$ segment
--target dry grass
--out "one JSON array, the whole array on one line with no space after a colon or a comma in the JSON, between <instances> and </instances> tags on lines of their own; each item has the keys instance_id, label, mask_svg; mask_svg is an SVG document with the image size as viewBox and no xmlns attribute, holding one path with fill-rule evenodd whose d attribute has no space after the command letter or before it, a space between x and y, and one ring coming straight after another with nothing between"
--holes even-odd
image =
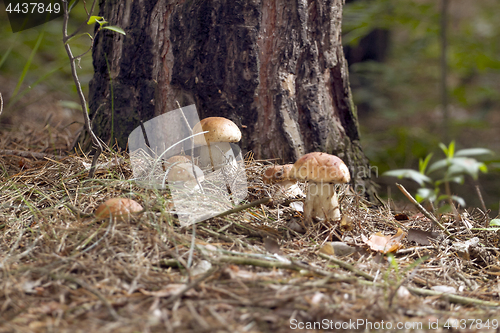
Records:
<instances>
[{"instance_id":1,"label":"dry grass","mask_svg":"<svg viewBox=\"0 0 500 333\"><path fill-rule=\"evenodd\" d=\"M97 171L96 179L88 180L83 162L90 162L86 157L47 155L63 150L71 140L52 127L41 130L4 131L0 136L0 224L0 332L289 332L296 322L348 323L360 319L380 325L380 321L422 326L425 331L428 323L438 320L441 326L449 319L498 319L500 266L498 256L499 235L491 231L472 231L446 215L442 221L459 243L477 236L481 243L462 254L440 231L436 231L438 240L425 247L405 239L392 264L383 256L367 249L360 236L376 233L394 234L398 228L431 230L430 221L417 214L404 221L396 221L388 207L375 207L356 195L341 194L344 219L343 223L317 223L303 235L290 229L291 220L300 223L300 214L292 210L284 198L262 182L262 169L274 161L256 161L247 156L248 202L272 195L273 204L255 206L234 214L207 220L196 225L196 242L192 245L192 228L182 228L172 214L168 192L142 189L128 180L132 175L126 153L106 153L100 160L109 166ZM146 213L128 222L106 221L98 222L91 216L96 207L106 199L117 196L135 199L146 208ZM357 252L347 257L317 256L322 244L338 238L357 248ZM478 209L462 218L474 227L484 227L484 216ZM434 285L456 287L456 295L441 295L431 290ZM19 156L5 149L35 152L43 154ZM370 326L360 325L357 330L362 331ZM190 249L194 252L191 266ZM480 332L495 331L491 327Z\"/></svg>"}]
</instances>

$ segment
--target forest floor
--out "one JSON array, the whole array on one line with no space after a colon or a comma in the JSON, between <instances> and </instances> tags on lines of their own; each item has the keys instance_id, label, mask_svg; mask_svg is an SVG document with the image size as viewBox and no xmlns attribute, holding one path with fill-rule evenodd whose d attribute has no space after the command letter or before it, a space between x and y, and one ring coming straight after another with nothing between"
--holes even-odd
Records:
<instances>
[{"instance_id":1,"label":"forest floor","mask_svg":"<svg viewBox=\"0 0 500 333\"><path fill-rule=\"evenodd\" d=\"M426 331L499 332L500 283L499 233L483 229L488 220L480 210L459 211L459 215L443 215L439 220L446 232L417 210L393 211L387 206L377 206L341 187L342 221L318 223L306 230L300 230L301 213L290 206L290 200L262 181L263 170L274 161L256 161L249 157L245 161L250 202L269 197L274 200L222 217L216 217L196 224L196 241L192 243L192 228L183 226L169 209L170 195L166 192L144 189L131 182L132 168L127 153L106 151L99 161L107 165L98 170L95 179L88 179L85 164L91 160L83 155L66 154L78 126L70 130L67 125L72 116L60 112L50 113L59 107L50 100L22 113L9 115L9 123L0 127L0 332L317 332L341 329L345 331L422 332ZM147 211L129 221L97 221L92 212L110 197L127 197L137 200Z\"/></svg>"}]
</instances>

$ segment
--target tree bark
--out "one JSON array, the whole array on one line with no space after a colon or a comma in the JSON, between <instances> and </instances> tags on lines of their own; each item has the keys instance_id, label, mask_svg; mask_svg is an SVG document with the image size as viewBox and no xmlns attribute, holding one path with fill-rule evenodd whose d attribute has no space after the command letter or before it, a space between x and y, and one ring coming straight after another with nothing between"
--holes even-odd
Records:
<instances>
[{"instance_id":1,"label":"tree bark","mask_svg":"<svg viewBox=\"0 0 500 333\"><path fill-rule=\"evenodd\" d=\"M93 51L95 73L90 85L90 110L96 134L106 142L126 147L128 134L143 121L177 108L176 100L183 106L195 103L201 119L210 116L221 116L231 119L241 128L243 137L240 146L244 152L252 150L256 158L278 158L285 162L292 162L306 152L322 151L336 155L343 159L350 168L357 183L365 186L370 177L368 162L360 146L358 124L349 86L348 73L341 42L342 0L100 0L100 16L125 30L126 36L106 31L99 32Z\"/></svg>"}]
</instances>

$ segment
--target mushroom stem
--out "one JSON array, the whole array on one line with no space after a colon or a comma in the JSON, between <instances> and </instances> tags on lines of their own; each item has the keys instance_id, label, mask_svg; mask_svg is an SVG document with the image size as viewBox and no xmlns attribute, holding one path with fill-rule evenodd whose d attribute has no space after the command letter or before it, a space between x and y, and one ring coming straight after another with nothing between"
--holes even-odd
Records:
<instances>
[{"instance_id":1,"label":"mushroom stem","mask_svg":"<svg viewBox=\"0 0 500 333\"><path fill-rule=\"evenodd\" d=\"M281 189L284 194L288 196L293 197L299 196L303 197L304 195L302 191L298 185L298 182L295 180L287 180L276 183Z\"/></svg>"},{"instance_id":2,"label":"mushroom stem","mask_svg":"<svg viewBox=\"0 0 500 333\"><path fill-rule=\"evenodd\" d=\"M215 171L215 166L213 160L210 144L211 143L207 142L207 146L209 154L209 156L212 168L212 171Z\"/></svg>"},{"instance_id":3,"label":"mushroom stem","mask_svg":"<svg viewBox=\"0 0 500 333\"><path fill-rule=\"evenodd\" d=\"M307 221L312 222L313 217L326 220L340 220L340 212L337 194L335 190L335 184L329 183L322 183L310 182L307 189L306 199L304 203L304 215Z\"/></svg>"}]
</instances>

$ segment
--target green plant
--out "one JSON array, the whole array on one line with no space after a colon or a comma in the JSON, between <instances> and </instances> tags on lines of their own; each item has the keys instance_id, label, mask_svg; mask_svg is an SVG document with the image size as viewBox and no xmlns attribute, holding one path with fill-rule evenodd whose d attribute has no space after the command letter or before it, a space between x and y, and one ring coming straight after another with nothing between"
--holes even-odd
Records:
<instances>
[{"instance_id":1,"label":"green plant","mask_svg":"<svg viewBox=\"0 0 500 333\"><path fill-rule=\"evenodd\" d=\"M80 1L78 0L74 0L69 5L68 0L63 0L64 17L63 26L63 40L64 46L71 64L72 75L80 100L81 107L83 115L84 115L85 127L91 137L93 144L96 149L89 172L89 179L94 176L97 161L103 149L101 142L93 132L91 127L91 123L89 118L87 104L76 69L76 61L91 50L92 50L95 37L102 29L108 29L119 33L125 35L125 33L121 28L113 26L107 26L108 22L102 17L96 16L91 16L96 4L96 0L93 1L91 8L87 13L87 25L98 23L99 27L93 37L87 33L78 34L81 29L78 29L70 35L68 33L68 28L69 14L74 6ZM87 51L74 57L69 42L74 39L81 36L89 36L91 40L91 44Z\"/></svg>"},{"instance_id":2,"label":"green plant","mask_svg":"<svg viewBox=\"0 0 500 333\"><path fill-rule=\"evenodd\" d=\"M466 203L464 199L451 193L450 183L464 184L465 175L472 177L474 181L478 181L479 172L487 173L487 167L485 163L478 161L475 157L483 155L489 155L494 153L486 148L472 148L455 151L455 141L453 141L447 146L442 143L438 144L446 157L429 165L433 155L432 153L419 160L419 170L407 169L398 169L385 172L383 175L410 179L418 183L420 186L415 197L418 202L422 202L427 200L437 208L443 202L448 202L448 204L442 206L441 210L446 211L451 208L453 201L464 207ZM444 186L444 193L441 191Z\"/></svg>"}]
</instances>

